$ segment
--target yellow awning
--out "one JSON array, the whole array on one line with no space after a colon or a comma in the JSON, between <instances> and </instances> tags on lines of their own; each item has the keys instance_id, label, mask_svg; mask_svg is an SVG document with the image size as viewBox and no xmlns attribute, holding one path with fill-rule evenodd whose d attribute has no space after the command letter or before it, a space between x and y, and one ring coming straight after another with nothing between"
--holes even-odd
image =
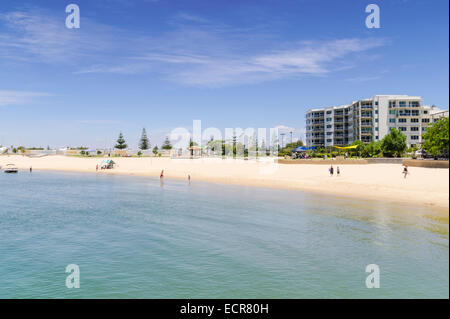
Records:
<instances>
[{"instance_id":1,"label":"yellow awning","mask_svg":"<svg viewBox=\"0 0 450 319\"><path fill-rule=\"evenodd\" d=\"M360 145L354 145L352 146L343 147L337 146L333 146L340 149L354 149L358 147Z\"/></svg>"}]
</instances>

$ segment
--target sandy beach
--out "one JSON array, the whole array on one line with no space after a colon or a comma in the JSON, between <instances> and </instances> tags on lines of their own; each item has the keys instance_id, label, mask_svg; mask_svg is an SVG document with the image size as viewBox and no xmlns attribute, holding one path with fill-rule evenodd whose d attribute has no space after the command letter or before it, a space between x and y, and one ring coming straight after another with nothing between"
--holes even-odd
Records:
<instances>
[{"instance_id":1,"label":"sandy beach","mask_svg":"<svg viewBox=\"0 0 450 319\"><path fill-rule=\"evenodd\" d=\"M204 181L231 184L299 190L357 198L431 206L449 210L449 170L428 168L414 167L409 168L410 173L405 180L402 174L402 165L396 164L340 165L341 176L329 177L328 166L320 165L293 165L251 161L214 159L208 158L191 160L187 159L152 158L112 158L117 164L113 170L100 170L96 173L96 165L100 163L103 158L88 158L61 156L50 156L38 158L32 158L20 155L10 156L0 156L0 166L4 166L9 163L13 163L23 170L27 170L31 167L35 170L52 170L95 173L100 174L123 174L159 178L160 171L164 169L166 179L174 178L187 180L188 173L193 183L197 181Z\"/></svg>"}]
</instances>

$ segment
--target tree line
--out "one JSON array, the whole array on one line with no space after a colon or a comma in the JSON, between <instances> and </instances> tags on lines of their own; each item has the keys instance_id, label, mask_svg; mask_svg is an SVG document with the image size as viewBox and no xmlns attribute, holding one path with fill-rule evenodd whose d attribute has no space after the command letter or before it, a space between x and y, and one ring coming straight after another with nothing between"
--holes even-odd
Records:
<instances>
[{"instance_id":1,"label":"tree line","mask_svg":"<svg viewBox=\"0 0 450 319\"><path fill-rule=\"evenodd\" d=\"M150 149L151 148L151 144L145 128L143 128L140 139L139 140L139 148L141 151L145 151ZM114 148L119 150L123 150L128 148L128 144L126 142L122 132L121 131L114 147ZM161 149L165 150L169 150L173 148L167 136L161 147ZM157 145L155 145L152 150L153 154L155 154L155 155L159 153L159 149Z\"/></svg>"},{"instance_id":2,"label":"tree line","mask_svg":"<svg viewBox=\"0 0 450 319\"><path fill-rule=\"evenodd\" d=\"M372 141L367 144L360 140L355 141L350 145L358 145L358 148L346 151L350 156L373 157L400 157L407 153L415 152L419 147L408 148L405 135L400 130L393 128L381 141ZM441 156L448 157L449 151L449 118L443 117L428 127L426 131L422 136L423 140L421 147L426 153L435 156ZM273 147L267 148L264 142L259 143L257 137L253 136L248 143L247 147L233 136L231 143L232 145L232 153L235 154L243 152L246 157L251 152L258 154L266 152L267 156L277 150L279 156L290 155L293 149L299 146L304 146L301 140L294 142L288 143L282 148L278 143L274 143L276 150ZM223 140L216 140L212 139L206 144L206 148L217 153L225 155L227 141ZM139 142L139 151L145 151L151 149L150 139L145 128L143 128ZM121 131L116 141L114 148L120 150L128 149L128 146ZM170 150L173 148L167 135L161 147L162 150ZM327 149L323 148L317 148L316 154L327 153ZM159 153L159 149L156 144L151 151L156 155ZM191 139L189 145L192 153L192 147L198 145ZM334 151L333 154L337 153L341 154L342 151Z\"/></svg>"}]
</instances>

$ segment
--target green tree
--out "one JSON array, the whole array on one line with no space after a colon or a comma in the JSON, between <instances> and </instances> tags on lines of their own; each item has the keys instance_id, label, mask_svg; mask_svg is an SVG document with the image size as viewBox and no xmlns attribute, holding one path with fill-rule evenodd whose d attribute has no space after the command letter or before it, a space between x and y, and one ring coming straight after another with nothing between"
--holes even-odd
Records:
<instances>
[{"instance_id":1,"label":"green tree","mask_svg":"<svg viewBox=\"0 0 450 319\"><path fill-rule=\"evenodd\" d=\"M120 132L119 136L116 142L115 148L120 150L128 148L127 147L127 145L124 138L122 133Z\"/></svg>"},{"instance_id":2,"label":"green tree","mask_svg":"<svg viewBox=\"0 0 450 319\"><path fill-rule=\"evenodd\" d=\"M147 135L146 130L147 129L143 128L139 144L139 148L142 150L148 150L150 148L150 144L149 139Z\"/></svg>"},{"instance_id":3,"label":"green tree","mask_svg":"<svg viewBox=\"0 0 450 319\"><path fill-rule=\"evenodd\" d=\"M364 146L364 157L374 157L380 154L381 150L381 143L379 142L371 141L371 142Z\"/></svg>"},{"instance_id":4,"label":"green tree","mask_svg":"<svg viewBox=\"0 0 450 319\"><path fill-rule=\"evenodd\" d=\"M304 146L303 142L302 140L298 140L298 141L290 143L287 143L283 148L279 150L278 155L281 156L287 155L291 155L293 149L298 148L296 147Z\"/></svg>"},{"instance_id":5,"label":"green tree","mask_svg":"<svg viewBox=\"0 0 450 319\"><path fill-rule=\"evenodd\" d=\"M206 144L206 148L211 151L215 153L215 155L219 155L222 156L223 152L224 154L225 141L221 140L211 140ZM190 146L193 146L193 142L192 145Z\"/></svg>"},{"instance_id":6,"label":"green tree","mask_svg":"<svg viewBox=\"0 0 450 319\"><path fill-rule=\"evenodd\" d=\"M165 150L171 150L172 148L172 146L168 138L169 137L166 137L164 142L161 148Z\"/></svg>"},{"instance_id":7,"label":"green tree","mask_svg":"<svg viewBox=\"0 0 450 319\"><path fill-rule=\"evenodd\" d=\"M268 155L267 152L267 147L265 143L264 138L261 143L261 146L259 148L259 155L264 156Z\"/></svg>"},{"instance_id":8,"label":"green tree","mask_svg":"<svg viewBox=\"0 0 450 319\"><path fill-rule=\"evenodd\" d=\"M157 155L159 150L158 151L158 147L159 146L155 145L152 151L154 155Z\"/></svg>"},{"instance_id":9,"label":"green tree","mask_svg":"<svg viewBox=\"0 0 450 319\"><path fill-rule=\"evenodd\" d=\"M355 146L353 145L358 145L358 147L354 149L351 149L349 152L351 156L363 156L364 152L365 154L365 149L366 145L360 140L356 140L350 145Z\"/></svg>"},{"instance_id":10,"label":"green tree","mask_svg":"<svg viewBox=\"0 0 450 319\"><path fill-rule=\"evenodd\" d=\"M434 156L440 155L440 154L444 153L448 154L449 150L449 118L442 118L427 128L426 132L423 136L424 141L422 146L425 151L430 154Z\"/></svg>"},{"instance_id":11,"label":"green tree","mask_svg":"<svg viewBox=\"0 0 450 319\"><path fill-rule=\"evenodd\" d=\"M394 128L381 140L381 149L384 156L391 157L396 156L401 157L407 148L406 137L402 132Z\"/></svg>"}]
</instances>

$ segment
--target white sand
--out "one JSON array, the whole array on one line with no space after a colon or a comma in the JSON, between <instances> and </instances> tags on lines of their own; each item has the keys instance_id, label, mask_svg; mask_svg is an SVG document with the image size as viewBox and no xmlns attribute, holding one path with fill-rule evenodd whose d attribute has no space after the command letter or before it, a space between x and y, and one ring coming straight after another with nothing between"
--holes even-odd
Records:
<instances>
[{"instance_id":1,"label":"white sand","mask_svg":"<svg viewBox=\"0 0 450 319\"><path fill-rule=\"evenodd\" d=\"M269 164L260 162L237 160L205 159L190 160L186 159L152 158L112 158L117 164L116 169L104 171L99 170L98 174L122 174L158 177L163 168L165 172L165 178L178 178L187 179L187 174L191 175L192 182L201 181L206 181L242 185L246 185L310 191L356 198L372 199L411 204L428 205L446 209L448 215L449 201L449 169L440 169L409 167L410 174L404 179L402 173L402 166L398 164L340 165L341 176L329 177L328 166L322 165ZM50 156L38 158L31 158L20 155L13 156L0 156L0 167L12 162L21 169L28 170L31 165L34 170L54 170L96 173L95 167L104 158L89 158L58 156Z\"/></svg>"}]
</instances>

